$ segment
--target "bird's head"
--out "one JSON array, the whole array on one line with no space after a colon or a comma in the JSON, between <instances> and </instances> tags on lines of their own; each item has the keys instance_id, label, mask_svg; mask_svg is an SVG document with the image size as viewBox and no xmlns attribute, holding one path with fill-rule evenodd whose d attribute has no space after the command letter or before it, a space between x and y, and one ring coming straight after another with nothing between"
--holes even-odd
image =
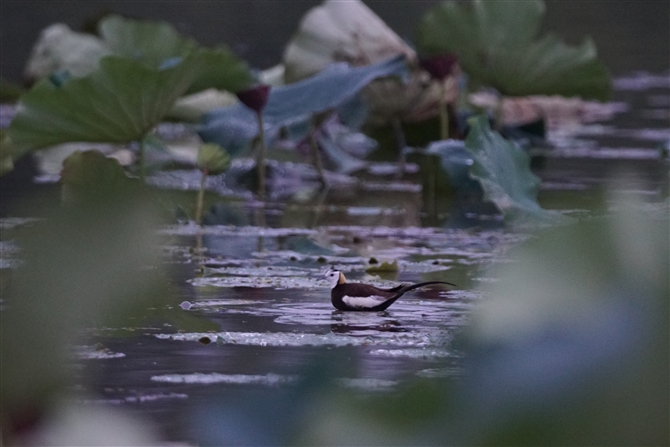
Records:
<instances>
[{"instance_id":1,"label":"bird's head","mask_svg":"<svg viewBox=\"0 0 670 447\"><path fill-rule=\"evenodd\" d=\"M330 287L333 288L339 284L344 284L346 281L345 275L338 270L329 270L324 274L325 279L329 282Z\"/></svg>"}]
</instances>

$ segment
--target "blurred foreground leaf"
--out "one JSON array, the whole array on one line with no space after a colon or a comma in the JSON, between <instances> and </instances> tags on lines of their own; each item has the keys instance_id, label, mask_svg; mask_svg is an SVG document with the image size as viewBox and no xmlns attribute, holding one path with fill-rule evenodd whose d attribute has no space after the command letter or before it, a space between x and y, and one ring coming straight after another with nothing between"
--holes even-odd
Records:
<instances>
[{"instance_id":1,"label":"blurred foreground leaf","mask_svg":"<svg viewBox=\"0 0 670 447\"><path fill-rule=\"evenodd\" d=\"M105 200L73 202L21 232L19 241L22 263L12 274L11 285L3 295L3 309L0 313L2 337L1 350L1 395L3 436L10 436L24 414L33 414L38 420L55 396L64 390L72 376L69 363L70 348L78 342L83 328L121 324L142 313L142 309L166 300L165 281L156 267L158 260L157 241L153 232L158 222L151 203L141 190L130 191L123 187L118 194L111 192L104 195ZM79 163L93 156L94 163L81 163L87 167L95 165L94 172L116 179L119 172L112 164L113 160L96 160L102 155L93 152L75 155L70 161L66 177L82 188L87 184L86 177L72 171Z\"/></svg>"},{"instance_id":2,"label":"blurred foreground leaf","mask_svg":"<svg viewBox=\"0 0 670 447\"><path fill-rule=\"evenodd\" d=\"M419 47L428 54L454 53L458 56L459 62L475 86L489 86L498 90L501 94L511 96L545 95L580 96L585 99L607 100L610 94L611 82L607 69L597 58L596 48L592 40L588 39L579 47L568 47L557 37L551 34L538 38L541 23L545 10L544 2L540 0L516 1L493 1L475 0L469 5L452 1L444 2L428 12L421 22L418 41Z\"/></svg>"}]
</instances>

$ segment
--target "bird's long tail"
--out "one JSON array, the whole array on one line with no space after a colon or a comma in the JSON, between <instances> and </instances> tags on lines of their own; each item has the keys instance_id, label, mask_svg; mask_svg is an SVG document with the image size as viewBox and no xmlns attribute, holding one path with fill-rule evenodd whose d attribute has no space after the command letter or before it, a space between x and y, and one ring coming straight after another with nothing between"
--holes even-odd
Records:
<instances>
[{"instance_id":1,"label":"bird's long tail","mask_svg":"<svg viewBox=\"0 0 670 447\"><path fill-rule=\"evenodd\" d=\"M456 287L456 285L448 282L442 281L427 281L429 282L424 282L405 286L396 291L396 294L391 298L379 305L373 310L381 311L385 310L392 304L408 291L428 285L437 284L443 284L450 285Z\"/></svg>"},{"instance_id":2,"label":"bird's long tail","mask_svg":"<svg viewBox=\"0 0 670 447\"><path fill-rule=\"evenodd\" d=\"M443 284L450 285L456 287L458 287L454 284L449 282L443 281L426 281L428 282L423 282L405 286L398 291L399 294L403 294L411 290L425 286L435 284Z\"/></svg>"}]
</instances>

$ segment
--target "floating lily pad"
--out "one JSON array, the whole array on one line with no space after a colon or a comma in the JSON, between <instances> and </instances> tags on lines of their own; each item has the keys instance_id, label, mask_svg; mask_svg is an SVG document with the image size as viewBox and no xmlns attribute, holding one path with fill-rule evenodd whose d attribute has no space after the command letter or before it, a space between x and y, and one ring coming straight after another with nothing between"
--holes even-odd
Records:
<instances>
[{"instance_id":1,"label":"floating lily pad","mask_svg":"<svg viewBox=\"0 0 670 447\"><path fill-rule=\"evenodd\" d=\"M229 374L213 373L193 373L189 374L171 374L152 376L150 381L167 383L188 384L208 384L219 383L249 385L259 385L276 386L286 384L294 383L297 378L293 376L286 376L270 373L262 375Z\"/></svg>"}]
</instances>

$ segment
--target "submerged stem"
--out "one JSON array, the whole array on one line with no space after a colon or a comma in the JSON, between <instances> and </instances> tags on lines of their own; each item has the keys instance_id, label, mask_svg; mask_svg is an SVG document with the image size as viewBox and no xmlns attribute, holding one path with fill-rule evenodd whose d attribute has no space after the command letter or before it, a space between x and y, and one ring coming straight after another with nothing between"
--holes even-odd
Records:
<instances>
[{"instance_id":1,"label":"submerged stem","mask_svg":"<svg viewBox=\"0 0 670 447\"><path fill-rule=\"evenodd\" d=\"M203 170L203 172L200 185L200 189L198 194L196 212L195 220L196 224L200 225L202 217L203 210L204 194L207 176L208 176L208 170Z\"/></svg>"},{"instance_id":2,"label":"submerged stem","mask_svg":"<svg viewBox=\"0 0 670 447\"><path fill-rule=\"evenodd\" d=\"M266 192L265 183L266 179L265 158L266 148L262 111L257 112L259 131L259 137L260 143L259 152L257 160L258 193L259 200L263 202L265 201L265 190Z\"/></svg>"}]
</instances>

